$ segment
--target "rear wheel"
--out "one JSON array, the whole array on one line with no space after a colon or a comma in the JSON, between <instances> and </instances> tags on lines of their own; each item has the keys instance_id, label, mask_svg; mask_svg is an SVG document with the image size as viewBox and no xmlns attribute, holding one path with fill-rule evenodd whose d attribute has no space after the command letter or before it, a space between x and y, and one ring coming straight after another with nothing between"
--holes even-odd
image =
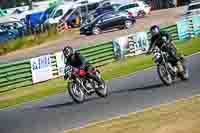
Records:
<instances>
[{"instance_id":1,"label":"rear wheel","mask_svg":"<svg viewBox=\"0 0 200 133\"><path fill-rule=\"evenodd\" d=\"M181 80L188 80L189 78L189 70L185 63L182 63L183 68L184 70L180 75Z\"/></svg>"},{"instance_id":2,"label":"rear wheel","mask_svg":"<svg viewBox=\"0 0 200 133\"><path fill-rule=\"evenodd\" d=\"M164 65L158 65L157 68L157 70L159 77L164 84L168 86L171 85L173 80L172 81L172 76L171 75L166 69Z\"/></svg>"},{"instance_id":3,"label":"rear wheel","mask_svg":"<svg viewBox=\"0 0 200 133\"><path fill-rule=\"evenodd\" d=\"M74 82L70 82L68 85L68 90L69 94L76 103L82 103L85 99L85 95L83 91L80 87L80 85L79 85Z\"/></svg>"}]
</instances>

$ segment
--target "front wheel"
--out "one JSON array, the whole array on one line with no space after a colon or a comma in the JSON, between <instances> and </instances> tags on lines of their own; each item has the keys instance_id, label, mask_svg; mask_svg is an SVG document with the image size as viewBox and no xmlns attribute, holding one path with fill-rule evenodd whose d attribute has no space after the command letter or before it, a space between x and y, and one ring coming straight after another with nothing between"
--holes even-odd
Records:
<instances>
[{"instance_id":1,"label":"front wheel","mask_svg":"<svg viewBox=\"0 0 200 133\"><path fill-rule=\"evenodd\" d=\"M104 80L102 78L99 70L97 70L96 75L100 80L101 78L102 85L98 86L97 83L94 83L95 87L96 94L100 97L106 97L108 94L108 87Z\"/></svg>"},{"instance_id":2,"label":"front wheel","mask_svg":"<svg viewBox=\"0 0 200 133\"><path fill-rule=\"evenodd\" d=\"M188 80L189 78L189 70L185 63L182 63L183 69L184 70L180 75L181 80Z\"/></svg>"},{"instance_id":3,"label":"front wheel","mask_svg":"<svg viewBox=\"0 0 200 133\"><path fill-rule=\"evenodd\" d=\"M68 85L68 90L69 94L76 103L82 103L85 99L85 95L82 89L81 90L81 86L74 82L70 82Z\"/></svg>"},{"instance_id":4,"label":"front wheel","mask_svg":"<svg viewBox=\"0 0 200 133\"><path fill-rule=\"evenodd\" d=\"M158 65L157 68L157 70L159 77L164 84L168 86L171 85L173 80L172 81L172 76L171 75L166 69L164 65Z\"/></svg>"},{"instance_id":5,"label":"front wheel","mask_svg":"<svg viewBox=\"0 0 200 133\"><path fill-rule=\"evenodd\" d=\"M108 88L105 82L105 81L102 80L102 85L97 87L95 87L96 94L100 97L106 97L108 94Z\"/></svg>"}]
</instances>

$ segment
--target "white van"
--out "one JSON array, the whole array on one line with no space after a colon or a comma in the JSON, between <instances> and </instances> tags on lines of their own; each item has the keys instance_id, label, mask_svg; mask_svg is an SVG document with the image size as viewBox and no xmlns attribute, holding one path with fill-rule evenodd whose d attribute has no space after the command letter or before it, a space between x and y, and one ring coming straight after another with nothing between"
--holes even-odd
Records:
<instances>
[{"instance_id":1,"label":"white van","mask_svg":"<svg viewBox=\"0 0 200 133\"><path fill-rule=\"evenodd\" d=\"M49 19L44 23L47 24L55 24L59 23L59 21L70 9L75 10L79 10L81 8L82 12L81 13L85 12L85 10L91 11L95 9L100 5L98 4L104 0L79 0L75 2L66 2L62 5L60 5L56 8L54 10L50 16L49 15ZM87 7L87 9L82 9L86 7Z\"/></svg>"},{"instance_id":2,"label":"white van","mask_svg":"<svg viewBox=\"0 0 200 133\"><path fill-rule=\"evenodd\" d=\"M54 9L52 13L50 14L49 19L46 20L45 24L55 24L59 22L59 21L64 15L67 11L73 7L75 3L73 2L68 2L66 3L62 4L64 5L60 5Z\"/></svg>"}]
</instances>

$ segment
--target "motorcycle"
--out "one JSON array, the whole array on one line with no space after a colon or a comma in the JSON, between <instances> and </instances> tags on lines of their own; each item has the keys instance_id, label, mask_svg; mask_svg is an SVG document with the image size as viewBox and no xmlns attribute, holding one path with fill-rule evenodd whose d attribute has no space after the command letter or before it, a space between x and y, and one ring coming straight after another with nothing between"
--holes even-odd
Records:
<instances>
[{"instance_id":1,"label":"motorcycle","mask_svg":"<svg viewBox=\"0 0 200 133\"><path fill-rule=\"evenodd\" d=\"M68 66L65 68L69 76L69 78L68 89L67 89L69 94L76 103L81 103L85 100L85 96L89 96L95 93L100 97L106 97L108 94L108 88L105 82L102 78L100 72L100 71L95 68L94 68L91 70L93 74L94 74L101 80L102 84L100 85L98 85L98 83L92 79L89 79L85 77L87 73L86 72L84 69L77 69L70 66Z\"/></svg>"},{"instance_id":2,"label":"motorcycle","mask_svg":"<svg viewBox=\"0 0 200 133\"><path fill-rule=\"evenodd\" d=\"M154 47L153 52L153 57L154 61L157 65L157 72L159 76L159 77L164 84L168 86L171 85L176 78L180 78L182 80L188 80L189 78L189 71L186 65L186 61L184 57L185 56L181 56L180 55L179 60L183 68L183 72L180 73L178 70L177 65L172 65L169 60L170 58L168 53L166 52L164 52L157 47Z\"/></svg>"}]
</instances>

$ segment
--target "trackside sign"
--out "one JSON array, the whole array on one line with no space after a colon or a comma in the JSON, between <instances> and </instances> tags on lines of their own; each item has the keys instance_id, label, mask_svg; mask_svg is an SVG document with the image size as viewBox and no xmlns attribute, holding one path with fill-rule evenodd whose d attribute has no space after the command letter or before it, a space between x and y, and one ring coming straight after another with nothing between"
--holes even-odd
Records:
<instances>
[{"instance_id":1,"label":"trackside sign","mask_svg":"<svg viewBox=\"0 0 200 133\"><path fill-rule=\"evenodd\" d=\"M33 83L37 83L39 82L46 81L53 78L53 74L51 64L51 60L50 55L43 55L45 56L41 56L39 57L33 58L29 61L31 61L31 63L32 79Z\"/></svg>"}]
</instances>

